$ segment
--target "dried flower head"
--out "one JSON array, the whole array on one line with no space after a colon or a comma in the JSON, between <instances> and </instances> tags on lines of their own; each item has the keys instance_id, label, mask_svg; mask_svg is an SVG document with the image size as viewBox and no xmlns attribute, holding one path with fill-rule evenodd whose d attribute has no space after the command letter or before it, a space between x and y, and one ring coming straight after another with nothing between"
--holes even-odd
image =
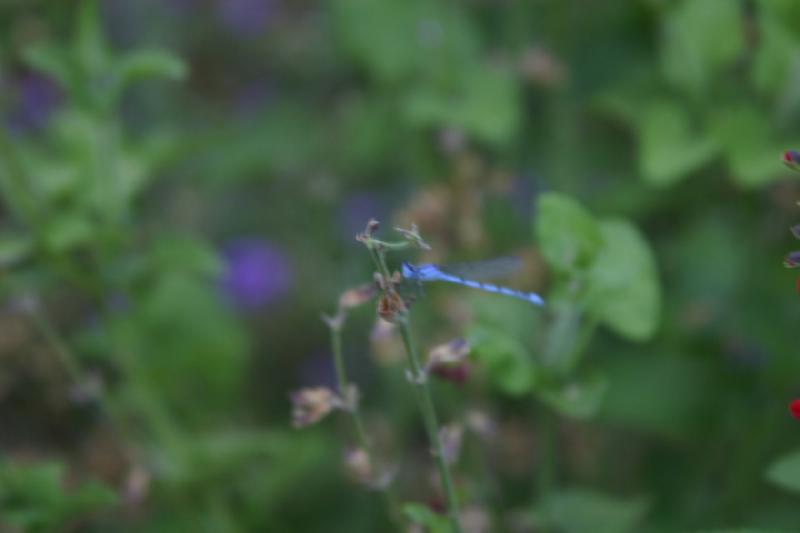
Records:
<instances>
[{"instance_id":1,"label":"dried flower head","mask_svg":"<svg viewBox=\"0 0 800 533\"><path fill-rule=\"evenodd\" d=\"M439 378L459 385L464 383L468 379L470 372L470 366L466 359L470 351L470 346L464 339L458 338L438 346L431 350L429 354L427 366L428 370Z\"/></svg>"},{"instance_id":2,"label":"dried flower head","mask_svg":"<svg viewBox=\"0 0 800 533\"><path fill-rule=\"evenodd\" d=\"M371 463L369 454L362 448L355 448L347 451L344 460L345 467L349 475L357 482L367 485L371 484L373 477L373 466Z\"/></svg>"},{"instance_id":3,"label":"dried flower head","mask_svg":"<svg viewBox=\"0 0 800 533\"><path fill-rule=\"evenodd\" d=\"M361 233L357 234L355 238L359 242L366 243L370 241L375 233L379 229L380 223L375 219L370 219L367 224L364 231Z\"/></svg>"},{"instance_id":4,"label":"dried flower head","mask_svg":"<svg viewBox=\"0 0 800 533\"><path fill-rule=\"evenodd\" d=\"M390 289L385 292L383 297L379 300L378 311L378 316L382 319L388 322L393 323L397 322L406 313L407 309L405 302L399 294L394 289Z\"/></svg>"},{"instance_id":5,"label":"dried flower head","mask_svg":"<svg viewBox=\"0 0 800 533\"><path fill-rule=\"evenodd\" d=\"M428 365L455 364L459 363L465 360L470 351L470 345L465 339L457 338L437 346L429 352Z\"/></svg>"},{"instance_id":6,"label":"dried flower head","mask_svg":"<svg viewBox=\"0 0 800 533\"><path fill-rule=\"evenodd\" d=\"M444 364L434 365L429 368L430 373L442 380L447 381L456 385L463 385L469 378L471 371L471 367L469 363L465 361L457 364Z\"/></svg>"},{"instance_id":7,"label":"dried flower head","mask_svg":"<svg viewBox=\"0 0 800 533\"><path fill-rule=\"evenodd\" d=\"M341 406L342 402L335 393L326 387L318 387L314 388L305 388L294 392L291 397L293 426L296 428L306 427L319 421L329 414L333 409Z\"/></svg>"},{"instance_id":8,"label":"dried flower head","mask_svg":"<svg viewBox=\"0 0 800 533\"><path fill-rule=\"evenodd\" d=\"M343 309L351 309L359 306L365 303L374 297L376 293L376 288L374 284L368 283L355 288L350 289L341 294L339 301L339 307Z\"/></svg>"},{"instance_id":9,"label":"dried flower head","mask_svg":"<svg viewBox=\"0 0 800 533\"><path fill-rule=\"evenodd\" d=\"M418 228L416 224L412 224L410 229L404 229L400 227L395 227L395 230L399 232L403 237L407 241L418 248L424 250L431 250L431 246L423 240L419 232Z\"/></svg>"}]
</instances>

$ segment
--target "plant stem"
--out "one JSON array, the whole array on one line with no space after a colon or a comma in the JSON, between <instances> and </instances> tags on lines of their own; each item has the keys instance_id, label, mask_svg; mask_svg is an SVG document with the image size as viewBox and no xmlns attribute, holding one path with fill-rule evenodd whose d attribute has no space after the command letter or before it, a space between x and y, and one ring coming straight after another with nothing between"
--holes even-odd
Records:
<instances>
[{"instance_id":1,"label":"plant stem","mask_svg":"<svg viewBox=\"0 0 800 533\"><path fill-rule=\"evenodd\" d=\"M332 348L338 385L338 391L341 398L347 399L350 386L343 355L341 333L341 326L330 326ZM359 407L357 401L347 407L353 424L356 436L360 446L367 455L370 465L376 465L374 454L373 444L367 435ZM378 489L382 492L390 519L397 529L401 529L403 522L398 503L390 485Z\"/></svg>"},{"instance_id":2,"label":"plant stem","mask_svg":"<svg viewBox=\"0 0 800 533\"><path fill-rule=\"evenodd\" d=\"M341 398L347 400L350 387L343 356L341 333L341 327L331 327L331 341L338 384L338 391ZM347 407L353 422L356 435L360 445L367 453L371 455L371 443L366 433L360 412L359 406L355 402Z\"/></svg>"},{"instance_id":3,"label":"plant stem","mask_svg":"<svg viewBox=\"0 0 800 533\"><path fill-rule=\"evenodd\" d=\"M452 532L461 533L459 518L459 508L449 468L445 458L443 445L439 432L439 426L432 395L427 379L427 373L423 368L418 354L412 340L409 324L410 317L407 310L398 318L398 324L406 353L414 387L428 437L429 443L432 448L431 452L435 459L440 479L446 496L448 515L450 519ZM369 243L367 247L373 260L380 271L385 283L390 283L391 276L383 254L382 249L378 249Z\"/></svg>"},{"instance_id":4,"label":"plant stem","mask_svg":"<svg viewBox=\"0 0 800 533\"><path fill-rule=\"evenodd\" d=\"M425 371L421 366L419 357L413 344L408 323L407 314L399 323L399 327L413 377L412 383L415 387L417 398L419 403L432 452L437 464L439 474L446 496L448 512L453 532L460 533L458 504L448 465L445 458L443 445L440 437L438 421L432 396Z\"/></svg>"}]
</instances>

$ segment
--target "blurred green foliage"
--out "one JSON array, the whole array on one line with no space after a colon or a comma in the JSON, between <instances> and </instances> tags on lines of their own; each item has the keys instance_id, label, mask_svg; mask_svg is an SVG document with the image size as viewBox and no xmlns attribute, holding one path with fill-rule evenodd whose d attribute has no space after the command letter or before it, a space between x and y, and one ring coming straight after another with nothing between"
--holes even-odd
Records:
<instances>
[{"instance_id":1,"label":"blurred green foliage","mask_svg":"<svg viewBox=\"0 0 800 533\"><path fill-rule=\"evenodd\" d=\"M326 327L317 319L345 289L371 280L369 257L351 238L373 216L390 225L417 223L434 252L412 261L468 260L512 253L525 257L526 271L512 283L544 294L545 309L457 287L430 287L411 309L421 350L460 335L472 344L467 384L433 383L441 419L466 426L461 457L453 467L464 508L488 521L490 531L626 532L723 531L795 531L800 523L797 425L785 408L800 392L794 280L779 264L793 243L788 228L798 221L800 186L780 162L781 151L800 146L800 3L793 0L640 0L628 2L443 2L432 0L212 0L195 4L179 0L11 1L0 3L0 290L5 302L0 314L0 529L14 531L390 531L381 496L349 480L341 455L354 443L348 426L333 419L299 433L289 427L290 390L334 383ZM396 469L395 485L405 520L446 532L419 419L396 357L397 338L373 332L375 309L369 304L351 313L344 334L345 359L382 458ZM243 238L260 243L245 262L230 251ZM482 433L469 424L477 411L492 423ZM259 293L258 305L242 305L242 291Z\"/></svg>"}]
</instances>

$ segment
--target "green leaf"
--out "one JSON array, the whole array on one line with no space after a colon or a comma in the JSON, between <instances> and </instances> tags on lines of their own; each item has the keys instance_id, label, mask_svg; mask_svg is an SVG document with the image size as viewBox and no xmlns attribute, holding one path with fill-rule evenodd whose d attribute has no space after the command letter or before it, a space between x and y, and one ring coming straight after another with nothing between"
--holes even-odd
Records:
<instances>
[{"instance_id":1,"label":"green leaf","mask_svg":"<svg viewBox=\"0 0 800 533\"><path fill-rule=\"evenodd\" d=\"M608 382L604 377L596 375L582 381L576 381L555 389L545 389L541 391L541 398L563 415L578 419L585 419L593 417L599 410L608 388Z\"/></svg>"},{"instance_id":2,"label":"green leaf","mask_svg":"<svg viewBox=\"0 0 800 533\"><path fill-rule=\"evenodd\" d=\"M0 527L11 525L29 530L61 530L69 523L99 509L116 505L117 497L113 491L95 481L87 481L68 490L63 489L64 473L64 466L54 460L37 464L17 464L9 462L0 463Z\"/></svg>"},{"instance_id":3,"label":"green leaf","mask_svg":"<svg viewBox=\"0 0 800 533\"><path fill-rule=\"evenodd\" d=\"M659 322L661 298L655 259L649 245L635 226L625 220L606 220L599 224L603 245L589 271L587 300L589 313L617 333L631 340L642 341L652 336Z\"/></svg>"},{"instance_id":4,"label":"green leaf","mask_svg":"<svg viewBox=\"0 0 800 533\"><path fill-rule=\"evenodd\" d=\"M153 79L164 79L178 81L185 79L188 69L186 65L181 59L165 50L138 50L128 54L117 60L112 72L112 81L107 94L108 103L115 104L126 88L139 81Z\"/></svg>"},{"instance_id":5,"label":"green leaf","mask_svg":"<svg viewBox=\"0 0 800 533\"><path fill-rule=\"evenodd\" d=\"M521 111L517 84L508 74L495 69L471 67L463 72L457 79L458 86L442 87L434 84L422 85L410 93L405 108L406 115L412 124L421 127L441 127L448 126L460 129L487 143L502 144L510 140L517 128Z\"/></svg>"},{"instance_id":6,"label":"green leaf","mask_svg":"<svg viewBox=\"0 0 800 533\"><path fill-rule=\"evenodd\" d=\"M65 51L54 45L38 43L24 49L22 54L25 62L34 70L38 71L47 75L54 79L62 88L72 90L76 81L75 73L70 60Z\"/></svg>"},{"instance_id":7,"label":"green leaf","mask_svg":"<svg viewBox=\"0 0 800 533\"><path fill-rule=\"evenodd\" d=\"M776 9L776 2L760 1L760 16L756 17L760 39L759 45L755 50L752 72L752 77L756 86L763 91L774 94L786 88L790 73L800 58L800 42L794 33L787 26L785 22L792 19L780 9ZM795 11L792 15L796 20L800 13L797 9L797 4L793 2Z\"/></svg>"},{"instance_id":8,"label":"green leaf","mask_svg":"<svg viewBox=\"0 0 800 533\"><path fill-rule=\"evenodd\" d=\"M538 373L530 355L523 345L504 331L486 327L476 327L467 334L467 339L472 347L472 355L486 371L488 379L492 386L508 395L519 396L530 392L534 387Z\"/></svg>"},{"instance_id":9,"label":"green leaf","mask_svg":"<svg viewBox=\"0 0 800 533\"><path fill-rule=\"evenodd\" d=\"M426 528L426 533L450 533L451 529L447 518L435 512L425 505L414 503L408 503L403 506L403 513L412 523L420 525Z\"/></svg>"},{"instance_id":10,"label":"green leaf","mask_svg":"<svg viewBox=\"0 0 800 533\"><path fill-rule=\"evenodd\" d=\"M800 493L800 449L778 459L769 466L766 472L766 479L777 486L790 491Z\"/></svg>"},{"instance_id":11,"label":"green leaf","mask_svg":"<svg viewBox=\"0 0 800 533\"><path fill-rule=\"evenodd\" d=\"M95 234L96 229L96 225L82 213L64 213L55 217L53 220L49 221L43 237L45 246L51 251L55 253L63 253L69 250L85 244L90 241Z\"/></svg>"},{"instance_id":12,"label":"green leaf","mask_svg":"<svg viewBox=\"0 0 800 533\"><path fill-rule=\"evenodd\" d=\"M776 156L784 150L784 145L773 141L773 129L763 114L749 107L740 106L724 110L714 115L712 122L712 132L718 143L723 149L734 179L739 184L748 187L760 186L780 177L785 173L783 166L776 164Z\"/></svg>"},{"instance_id":13,"label":"green leaf","mask_svg":"<svg viewBox=\"0 0 800 533\"><path fill-rule=\"evenodd\" d=\"M176 233L163 235L154 243L149 260L152 272L156 275L171 272L186 273L208 278L219 275L222 269L222 262L215 250L208 244L202 240L191 236Z\"/></svg>"},{"instance_id":14,"label":"green leaf","mask_svg":"<svg viewBox=\"0 0 800 533\"><path fill-rule=\"evenodd\" d=\"M743 28L743 15L739 2L727 1L686 0L676 3L666 15L663 22L661 62L665 77L676 86L695 96L705 95L710 88L714 76L737 59L744 49Z\"/></svg>"},{"instance_id":15,"label":"green leaf","mask_svg":"<svg viewBox=\"0 0 800 533\"><path fill-rule=\"evenodd\" d=\"M540 504L540 512L551 526L555 526L565 533L584 533L590 531L594 533L624 533L636 531L648 509L649 503L642 497L622 499L591 490L575 488L559 491Z\"/></svg>"},{"instance_id":16,"label":"green leaf","mask_svg":"<svg viewBox=\"0 0 800 533\"><path fill-rule=\"evenodd\" d=\"M636 357L625 355L607 357L603 368L610 384L598 417L606 423L665 436L671 439L685 439L708 418L708 404L713 400L713 372L709 365L695 357L669 353L655 353L650 357Z\"/></svg>"},{"instance_id":17,"label":"green leaf","mask_svg":"<svg viewBox=\"0 0 800 533\"><path fill-rule=\"evenodd\" d=\"M110 64L110 55L103 34L96 0L82 0L78 13L76 33L77 38L74 52L77 59L84 72L91 77L95 77L107 69Z\"/></svg>"},{"instance_id":18,"label":"green leaf","mask_svg":"<svg viewBox=\"0 0 800 533\"><path fill-rule=\"evenodd\" d=\"M24 259L30 252L32 248L32 243L27 237L16 235L5 234L0 236L0 267L5 267L12 266L16 263Z\"/></svg>"},{"instance_id":19,"label":"green leaf","mask_svg":"<svg viewBox=\"0 0 800 533\"><path fill-rule=\"evenodd\" d=\"M247 339L241 323L223 303L217 294L215 286L192 272L191 267L186 270L155 270L157 276L150 287L140 290L129 314L120 316L112 325L112 344L125 357L137 357L137 364L132 366L141 374L130 379L140 379L159 389L167 402L176 409L188 424L194 419L207 420L216 413L224 417L240 394L247 348Z\"/></svg>"},{"instance_id":20,"label":"green leaf","mask_svg":"<svg viewBox=\"0 0 800 533\"><path fill-rule=\"evenodd\" d=\"M586 267L593 261L602 244L602 238L595 219L578 202L567 196L556 193L545 193L540 196L537 205L538 212L535 229L540 248L550 267L561 272L567 272L575 268Z\"/></svg>"},{"instance_id":21,"label":"green leaf","mask_svg":"<svg viewBox=\"0 0 800 533\"><path fill-rule=\"evenodd\" d=\"M453 69L473 61L478 49L478 33L463 10L450 9L437 2L426 0L391 0L380 2L372 0L341 0L332 4L338 35L345 49L380 82L396 82L422 76L439 79L448 77Z\"/></svg>"},{"instance_id":22,"label":"green leaf","mask_svg":"<svg viewBox=\"0 0 800 533\"><path fill-rule=\"evenodd\" d=\"M654 185L665 186L673 184L712 159L716 155L717 147L713 139L699 134L692 129L688 112L676 103L668 101L657 101L651 103L644 108L639 119L639 164L644 180Z\"/></svg>"}]
</instances>

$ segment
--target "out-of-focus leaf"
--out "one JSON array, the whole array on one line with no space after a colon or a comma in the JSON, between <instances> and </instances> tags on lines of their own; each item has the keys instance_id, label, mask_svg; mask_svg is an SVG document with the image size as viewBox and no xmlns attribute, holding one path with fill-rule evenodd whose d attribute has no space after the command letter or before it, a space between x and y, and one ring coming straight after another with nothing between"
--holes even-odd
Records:
<instances>
[{"instance_id":1,"label":"out-of-focus leaf","mask_svg":"<svg viewBox=\"0 0 800 533\"><path fill-rule=\"evenodd\" d=\"M73 66L65 52L61 49L54 45L42 43L39 43L23 49L23 58L28 65L33 69L49 75L64 89L73 89L73 86L76 81Z\"/></svg>"},{"instance_id":2,"label":"out-of-focus leaf","mask_svg":"<svg viewBox=\"0 0 800 533\"><path fill-rule=\"evenodd\" d=\"M710 382L709 369L695 359L668 354L651 354L651 357L629 357L609 358L604 365L604 372L609 381L609 388L597 417L602 420L627 427L648 431L674 438L683 437L697 426L705 415L703 408L709 401L707 394L714 394Z\"/></svg>"},{"instance_id":3,"label":"out-of-focus leaf","mask_svg":"<svg viewBox=\"0 0 800 533\"><path fill-rule=\"evenodd\" d=\"M608 388L608 381L601 376L596 375L586 379L569 383L557 389L545 388L540 393L543 400L563 415L578 419L585 419L594 416L598 411Z\"/></svg>"},{"instance_id":4,"label":"out-of-focus leaf","mask_svg":"<svg viewBox=\"0 0 800 533\"><path fill-rule=\"evenodd\" d=\"M128 86L139 81L151 79L163 79L179 81L186 77L188 69L185 63L179 58L164 50L138 50L123 56L115 62L113 70L113 80L108 90L108 103L114 104Z\"/></svg>"},{"instance_id":5,"label":"out-of-focus leaf","mask_svg":"<svg viewBox=\"0 0 800 533\"><path fill-rule=\"evenodd\" d=\"M214 412L223 414L237 397L243 376L243 365L247 347L247 340L242 326L218 298L214 285L187 272L159 272L152 286L145 290L133 304L130 313L119 315L113 325L114 334L113 341L120 356L138 359L133 367L140 373L134 378L157 388L187 422L194 417L208 417Z\"/></svg>"},{"instance_id":6,"label":"out-of-focus leaf","mask_svg":"<svg viewBox=\"0 0 800 533\"><path fill-rule=\"evenodd\" d=\"M0 267L6 267L11 266L25 258L30 252L32 248L32 244L29 238L21 235L2 234L0 237Z\"/></svg>"},{"instance_id":7,"label":"out-of-focus leaf","mask_svg":"<svg viewBox=\"0 0 800 533\"><path fill-rule=\"evenodd\" d=\"M655 259L648 243L635 226L625 220L607 220L599 224L603 245L593 263L588 275L588 311L600 321L619 334L632 340L642 341L652 337L659 322L661 297Z\"/></svg>"},{"instance_id":8,"label":"out-of-focus leaf","mask_svg":"<svg viewBox=\"0 0 800 533\"><path fill-rule=\"evenodd\" d=\"M763 113L759 113L754 109L747 107L736 107L716 113L712 122L712 131L715 138L724 151L734 179L743 186L752 187L760 186L783 175L783 169L775 163L775 154L780 154L784 145L772 141L773 132Z\"/></svg>"},{"instance_id":9,"label":"out-of-focus leaf","mask_svg":"<svg viewBox=\"0 0 800 533\"><path fill-rule=\"evenodd\" d=\"M27 531L60 530L72 521L94 511L114 505L117 501L116 493L96 482L89 481L70 489L63 488L64 468L59 462L46 462L38 464L24 465L7 462L0 465L0 527L20 527Z\"/></svg>"},{"instance_id":10,"label":"out-of-focus leaf","mask_svg":"<svg viewBox=\"0 0 800 533\"><path fill-rule=\"evenodd\" d=\"M776 8L776 1L761 1L757 21L759 29L760 42L755 51L752 74L753 80L758 88L768 93L773 94L783 90L791 72L800 69L800 39L788 29L786 23L792 18L783 16L782 10ZM797 4L795 2L795 17L800 16L796 9Z\"/></svg>"},{"instance_id":11,"label":"out-of-focus leaf","mask_svg":"<svg viewBox=\"0 0 800 533\"><path fill-rule=\"evenodd\" d=\"M377 2L370 0L342 0L333 4L339 35L346 49L379 81L395 82L421 75L436 77L449 74L472 57L477 50L477 33L471 26L463 10L450 9L437 2L426 0L412 0Z\"/></svg>"},{"instance_id":12,"label":"out-of-focus leaf","mask_svg":"<svg viewBox=\"0 0 800 533\"><path fill-rule=\"evenodd\" d=\"M45 246L51 251L55 253L62 253L76 247L84 244L90 241L95 233L95 224L82 213L63 213L53 218L48 224L43 236Z\"/></svg>"},{"instance_id":13,"label":"out-of-focus leaf","mask_svg":"<svg viewBox=\"0 0 800 533\"><path fill-rule=\"evenodd\" d=\"M428 127L434 126L439 127L450 126L462 130L487 143L500 144L507 142L516 130L521 112L516 82L506 73L489 69L470 68L457 78L459 85L442 88L436 85L424 85L418 87L410 93L405 110L410 121L417 126Z\"/></svg>"},{"instance_id":14,"label":"out-of-focus leaf","mask_svg":"<svg viewBox=\"0 0 800 533\"><path fill-rule=\"evenodd\" d=\"M795 492L800 493L800 449L782 457L773 462L768 468L766 472L766 478L772 483L782 488Z\"/></svg>"},{"instance_id":15,"label":"out-of-focus leaf","mask_svg":"<svg viewBox=\"0 0 800 533\"><path fill-rule=\"evenodd\" d=\"M649 508L647 500L641 497L629 498L619 498L588 489L574 488L557 492L540 504L539 509L549 524L566 533L584 533L588 531L599 533L624 533L636 531Z\"/></svg>"},{"instance_id":16,"label":"out-of-focus leaf","mask_svg":"<svg viewBox=\"0 0 800 533\"><path fill-rule=\"evenodd\" d=\"M709 161L716 155L717 147L713 139L694 131L687 111L676 103L667 101L657 101L646 105L639 118L639 163L643 178L654 185L663 186L671 185Z\"/></svg>"},{"instance_id":17,"label":"out-of-focus leaf","mask_svg":"<svg viewBox=\"0 0 800 533\"><path fill-rule=\"evenodd\" d=\"M196 275L210 278L219 274L222 269L222 262L215 250L202 240L188 235L176 234L164 234L154 243L149 260L151 270L156 275L169 272L177 272Z\"/></svg>"},{"instance_id":18,"label":"out-of-focus leaf","mask_svg":"<svg viewBox=\"0 0 800 533\"><path fill-rule=\"evenodd\" d=\"M603 242L601 234L595 219L575 199L556 193L545 193L540 196L538 202L538 216L535 222L535 231L540 248L550 267L562 273L575 268L586 267L593 261Z\"/></svg>"},{"instance_id":19,"label":"out-of-focus leaf","mask_svg":"<svg viewBox=\"0 0 800 533\"><path fill-rule=\"evenodd\" d=\"M74 54L85 73L91 77L95 77L108 67L110 63L110 56L100 23L98 8L96 0L81 0L78 12L76 32L76 40Z\"/></svg>"},{"instance_id":20,"label":"out-of-focus leaf","mask_svg":"<svg viewBox=\"0 0 800 533\"><path fill-rule=\"evenodd\" d=\"M531 391L535 385L538 373L529 353L523 345L504 331L485 327L477 327L467 334L467 339L472 348L471 355L485 368L489 380L492 386L505 393L514 396L522 395Z\"/></svg>"},{"instance_id":21,"label":"out-of-focus leaf","mask_svg":"<svg viewBox=\"0 0 800 533\"><path fill-rule=\"evenodd\" d=\"M435 512L426 505L413 503L408 503L403 506L403 511L407 518L413 523L425 527L426 533L450 533L451 529L447 518Z\"/></svg>"},{"instance_id":22,"label":"out-of-focus leaf","mask_svg":"<svg viewBox=\"0 0 800 533\"><path fill-rule=\"evenodd\" d=\"M707 92L715 75L735 61L744 48L743 27L743 14L739 3L728 1L685 0L671 4L663 23L661 58L662 66L665 76L671 83L695 96L701 96Z\"/></svg>"}]
</instances>

